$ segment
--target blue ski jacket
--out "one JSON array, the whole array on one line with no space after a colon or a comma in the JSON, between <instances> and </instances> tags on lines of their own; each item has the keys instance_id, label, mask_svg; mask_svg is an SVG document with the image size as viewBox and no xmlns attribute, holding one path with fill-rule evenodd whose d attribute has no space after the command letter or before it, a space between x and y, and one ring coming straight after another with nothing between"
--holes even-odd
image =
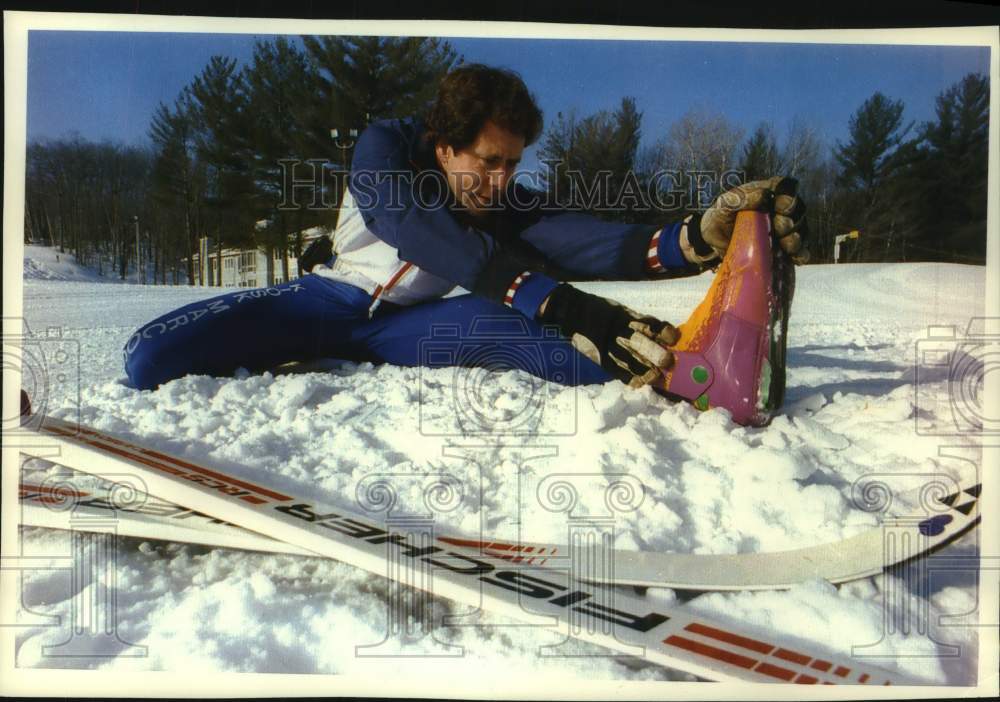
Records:
<instances>
[{"instance_id":1,"label":"blue ski jacket","mask_svg":"<svg viewBox=\"0 0 1000 702\"><path fill-rule=\"evenodd\" d=\"M607 222L590 215L551 206L543 194L511 180L501 207L484 217L472 218L457 207L444 175L438 167L425 125L416 118L375 121L361 135L355 147L347 191L334 236L335 263L327 275L361 286L374 296L407 305L443 295L458 285L485 299L509 304L533 318L537 306L559 281L587 279L634 280L653 277L645 267L656 226ZM525 272L532 273L530 291L519 289L517 304L510 304L511 284Z\"/></svg>"}]
</instances>

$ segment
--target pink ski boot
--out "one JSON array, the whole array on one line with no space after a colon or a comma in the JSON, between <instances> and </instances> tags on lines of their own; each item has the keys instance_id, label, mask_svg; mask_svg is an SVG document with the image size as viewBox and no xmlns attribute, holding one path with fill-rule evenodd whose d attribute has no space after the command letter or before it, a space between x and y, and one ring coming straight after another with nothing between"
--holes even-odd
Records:
<instances>
[{"instance_id":1,"label":"pink ski boot","mask_svg":"<svg viewBox=\"0 0 1000 702\"><path fill-rule=\"evenodd\" d=\"M759 426L766 425L781 406L785 388L785 358L787 325L794 288L794 267L789 258L773 241L770 230L770 217L763 212L745 211L738 214L730 245L706 296L687 321L678 327L681 334L679 342L671 348L675 355L675 363L665 374L662 384L655 387L671 398L687 400L701 411L720 406L730 411L734 421L742 425Z\"/></svg>"}]
</instances>

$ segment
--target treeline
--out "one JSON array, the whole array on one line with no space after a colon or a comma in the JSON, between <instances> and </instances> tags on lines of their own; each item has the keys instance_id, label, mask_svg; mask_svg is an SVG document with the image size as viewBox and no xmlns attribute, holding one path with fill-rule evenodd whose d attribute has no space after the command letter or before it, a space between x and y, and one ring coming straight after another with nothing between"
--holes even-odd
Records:
<instances>
[{"instance_id":1,"label":"treeline","mask_svg":"<svg viewBox=\"0 0 1000 702\"><path fill-rule=\"evenodd\" d=\"M543 137L539 151L543 186L561 204L581 207L605 219L657 223L708 206L720 190L738 183L780 174L796 177L810 211L810 248L815 262L832 262L835 236L858 230L859 237L842 245L841 261L944 261L983 264L986 250L988 79L971 73L936 97L936 119L918 126L903 123L904 104L877 93L863 103L851 117L847 142L827 145L814 126L797 117L780 137L770 123L760 123L748 134L720 113L698 108L683 115L654 145L640 149L642 116L632 98L624 98L617 109L582 116L558 113Z\"/></svg>"},{"instance_id":2,"label":"treeline","mask_svg":"<svg viewBox=\"0 0 1000 702\"><path fill-rule=\"evenodd\" d=\"M200 237L211 236L218 252L227 247L260 248L282 260L280 271L269 271L269 285L277 272L287 281L290 256L299 256L303 242L298 237L289 245L289 237L313 225L334 226L343 180L336 175L350 160L353 140L370 121L422 112L430 104L440 78L461 59L447 42L429 38L303 37L302 49L284 37L255 43L251 62L240 70L234 59L216 55L170 105L159 104L149 129L150 145L142 148L84 141L79 136L29 145L27 156L25 233L28 241L45 242L73 252L81 262L124 279L129 270L144 270L147 281L215 285L221 284L221 255L206 281L193 263ZM140 233L137 259L136 217Z\"/></svg>"},{"instance_id":3,"label":"treeline","mask_svg":"<svg viewBox=\"0 0 1000 702\"><path fill-rule=\"evenodd\" d=\"M328 176L349 164L356 134L373 120L421 113L431 101L440 78L462 60L447 42L427 38L302 37L302 47L284 38L256 42L251 62L239 69L235 60L216 55L170 105L160 104L150 124L148 147L86 142L78 136L30 145L27 152L25 238L57 245L104 274L125 278L130 270L142 270L147 282L220 285L222 256L205 281L193 263L200 237L210 236L217 247L260 248L283 263L267 277L289 279L289 258L301 253L300 231L314 225L334 226L343 179ZM771 124L758 124L748 133L720 113L705 109L688 111L651 145L642 149L642 116L634 99L625 97L616 109L580 117L574 111L550 116L538 150L543 172L539 184L559 201L610 219L658 223L708 205L723 187L776 174L794 175L809 206L813 261L832 261L834 237L857 229L861 236L842 247L841 260L985 262L986 237L988 80L972 73L937 97L935 120L918 126L903 123L904 105L877 92L853 113L846 143L827 144L814 126L798 118L779 136ZM288 188L290 163L295 163L293 189Z\"/></svg>"},{"instance_id":4,"label":"treeline","mask_svg":"<svg viewBox=\"0 0 1000 702\"><path fill-rule=\"evenodd\" d=\"M174 250L172 236L162 228L152 227L149 218L158 214L151 204L151 169L154 154L146 148L126 147L108 142L96 144L74 135L57 141L28 144L26 156L25 196L25 242L47 243L75 253L80 263L96 268L101 275L115 275L124 279L129 266L135 263L135 217L140 216L147 233L146 254L150 254L148 240L151 233L159 239L150 269L156 280L166 282L167 271L184 253ZM175 270L171 276L171 282L178 282Z\"/></svg>"}]
</instances>

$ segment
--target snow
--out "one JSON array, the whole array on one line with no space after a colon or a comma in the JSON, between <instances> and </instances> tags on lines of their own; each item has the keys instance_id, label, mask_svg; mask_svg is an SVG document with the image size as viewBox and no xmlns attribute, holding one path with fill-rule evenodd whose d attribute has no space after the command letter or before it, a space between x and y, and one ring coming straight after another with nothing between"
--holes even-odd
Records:
<instances>
[{"instance_id":1,"label":"snow","mask_svg":"<svg viewBox=\"0 0 1000 702\"><path fill-rule=\"evenodd\" d=\"M58 248L29 244L24 244L24 279L30 280L71 281L112 283L123 282L109 271L103 276L96 271L81 265L72 253L64 251L60 252Z\"/></svg>"},{"instance_id":2,"label":"snow","mask_svg":"<svg viewBox=\"0 0 1000 702\"><path fill-rule=\"evenodd\" d=\"M902 492L934 473L969 482L982 466L975 438L961 433L942 439L940 429L953 421L946 377L913 367L930 325L954 325L961 336L970 318L983 315L985 268L950 264L820 265L800 268L789 333L788 393L784 411L766 429L739 428L723 409L704 412L617 383L573 389L549 384L518 372L492 373L469 369L424 369L332 362L229 378L186 377L147 393L127 387L120 352L135 327L179 305L217 295L218 289L112 285L44 247L25 247L24 315L28 328L79 357L33 381L35 397L48 396L45 410L185 456L239 470L244 477L357 510L364 506L396 515L425 513L431 503L443 531L565 543L570 527L589 517L613 517L617 548L702 553L735 553L791 549L852 536L879 522L853 500L856 481L876 479ZM371 657L361 651L386 650L387 582L337 562L120 538L116 552L118 625L121 639L147 648L145 656L51 657L42 648L68 639L73 591L67 570L28 571L24 579L24 604L36 615L60 616L60 625L28 626L18 636L18 666L150 670L361 674L384 677L410 673L487 677L501 669L518 674L555 674L570 679L656 680L693 679L685 674L574 642L575 656L540 657L539 646L560 643L554 633L482 614L474 626L444 626L404 648L412 657ZM651 588L646 595L653 602L676 603L765 632L778 630L849 657L853 646L877 646L879 657L867 661L941 683L974 684L977 644L972 628L938 626L944 615L962 615L975 607L976 581L966 573L921 580L904 569L837 588L822 582L805 583L789 591L691 594ZM655 283L590 282L579 286L670 321L681 322L709 288L710 275ZM24 555L59 558L70 552L67 533L42 529L23 529ZM882 636L884 607L917 613L922 625ZM461 605L431 597L428 617L463 612ZM975 554L974 532L948 548ZM24 469L44 472L49 464L34 458ZM946 645L960 646L960 656L938 656ZM944 444L956 458L938 454Z\"/></svg>"}]
</instances>

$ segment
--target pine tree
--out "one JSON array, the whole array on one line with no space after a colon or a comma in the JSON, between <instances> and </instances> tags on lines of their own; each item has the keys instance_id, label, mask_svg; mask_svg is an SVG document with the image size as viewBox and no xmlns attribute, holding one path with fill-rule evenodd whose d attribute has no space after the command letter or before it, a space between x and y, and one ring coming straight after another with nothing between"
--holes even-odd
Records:
<instances>
[{"instance_id":1,"label":"pine tree","mask_svg":"<svg viewBox=\"0 0 1000 702\"><path fill-rule=\"evenodd\" d=\"M896 206L889 198L889 184L892 178L903 166L902 158L907 150L897 152L913 125L903 126L904 102L891 100L878 91L850 117L849 128L850 140L845 144L837 143L834 154L840 167L838 182L851 194L847 200L852 228L861 230L859 245L855 250L855 259L877 260L885 257L889 242L896 236Z\"/></svg>"},{"instance_id":2,"label":"pine tree","mask_svg":"<svg viewBox=\"0 0 1000 702\"><path fill-rule=\"evenodd\" d=\"M780 169L777 144L770 124L761 122L743 146L740 169L743 173L744 182L758 180L776 175Z\"/></svg>"},{"instance_id":3,"label":"pine tree","mask_svg":"<svg viewBox=\"0 0 1000 702\"><path fill-rule=\"evenodd\" d=\"M341 173L349 168L357 136L374 120L422 115L434 98L439 82L450 69L462 60L447 41L420 37L370 37L302 36L310 68L312 101L302 107L300 117L304 126L299 151L312 157L326 159ZM341 195L345 187L343 177L336 177L328 184L324 199L331 206L333 214L331 225L335 224ZM337 130L337 138L333 137L332 130Z\"/></svg>"},{"instance_id":4,"label":"pine tree","mask_svg":"<svg viewBox=\"0 0 1000 702\"><path fill-rule=\"evenodd\" d=\"M850 141L844 145L837 143L836 157L842 168L842 182L849 187L871 191L891 172L893 166L892 155L912 127L912 123L906 127L902 128L903 101L893 101L877 91L872 97L867 100L850 119L849 125Z\"/></svg>"},{"instance_id":5,"label":"pine tree","mask_svg":"<svg viewBox=\"0 0 1000 702\"><path fill-rule=\"evenodd\" d=\"M167 233L163 242L169 250L171 260L181 257L186 259L188 285L196 285L197 278L194 268L194 257L198 250L199 214L204 184L204 176L201 165L195 157L194 131L188 107L190 103L183 95L175 101L173 109L161 103L154 114L149 131L154 151L152 171L152 198Z\"/></svg>"},{"instance_id":6,"label":"pine tree","mask_svg":"<svg viewBox=\"0 0 1000 702\"><path fill-rule=\"evenodd\" d=\"M644 182L635 169L641 130L642 113L637 110L635 98L625 97L614 112L603 110L578 120L574 112L565 117L560 113L543 137L538 159L544 164L545 186L559 204L589 212L608 220L634 220L648 216L643 209L648 200L644 189Z\"/></svg>"},{"instance_id":7,"label":"pine tree","mask_svg":"<svg viewBox=\"0 0 1000 702\"><path fill-rule=\"evenodd\" d=\"M575 109L565 115L561 112L557 113L556 120L552 122L543 134L539 148L538 157L541 168L541 185L552 197L554 202L562 206L569 206L571 202L568 171L578 166L574 161L573 145L577 130L577 119Z\"/></svg>"},{"instance_id":8,"label":"pine tree","mask_svg":"<svg viewBox=\"0 0 1000 702\"><path fill-rule=\"evenodd\" d=\"M253 245L253 225L255 220L253 202L255 192L251 173L252 147L243 76L236 70L236 60L215 55L190 86L190 109L194 119L196 152L206 167L207 185L205 203L211 217L208 229L215 235L216 257L215 285L221 285L222 271L222 250L224 246L244 247Z\"/></svg>"},{"instance_id":9,"label":"pine tree","mask_svg":"<svg viewBox=\"0 0 1000 702\"><path fill-rule=\"evenodd\" d=\"M289 280L288 235L293 232L300 233L306 221L314 224L320 216L321 174L316 173L316 187L312 195L297 187L293 192L286 192L286 170L294 166L293 174L300 179L302 169L308 170L310 164L304 163L299 148L304 140L303 132L306 128L299 117L302 108L312 100L310 68L304 54L283 36L274 40L257 42L252 61L243 73L247 90L247 109L252 127L251 167L256 191L255 209L268 223L257 243L268 251L268 261L274 260L273 252L278 251L282 264L281 278ZM269 269L267 283L273 284L275 271ZM301 253L300 239L294 255Z\"/></svg>"},{"instance_id":10,"label":"pine tree","mask_svg":"<svg viewBox=\"0 0 1000 702\"><path fill-rule=\"evenodd\" d=\"M908 152L906 177L900 186L908 195L907 210L913 223L910 258L967 262L984 262L986 250L986 218L988 175L988 81L982 74L970 74L940 94L936 100L936 121L923 124L919 136Z\"/></svg>"},{"instance_id":11,"label":"pine tree","mask_svg":"<svg viewBox=\"0 0 1000 702\"><path fill-rule=\"evenodd\" d=\"M424 111L434 97L439 81L455 62L456 54L448 42L430 38L303 36L307 53L319 70L319 97L326 109L326 128L360 128L372 120L406 116Z\"/></svg>"},{"instance_id":12,"label":"pine tree","mask_svg":"<svg viewBox=\"0 0 1000 702\"><path fill-rule=\"evenodd\" d=\"M636 161L641 135L642 113L637 109L635 97L624 97L612 117L611 153L608 166L612 171L611 181L612 187L611 192L617 212L614 218L624 221L635 221L642 218L648 212L641 207L645 201L645 195L642 191L643 183L636 171Z\"/></svg>"}]
</instances>

